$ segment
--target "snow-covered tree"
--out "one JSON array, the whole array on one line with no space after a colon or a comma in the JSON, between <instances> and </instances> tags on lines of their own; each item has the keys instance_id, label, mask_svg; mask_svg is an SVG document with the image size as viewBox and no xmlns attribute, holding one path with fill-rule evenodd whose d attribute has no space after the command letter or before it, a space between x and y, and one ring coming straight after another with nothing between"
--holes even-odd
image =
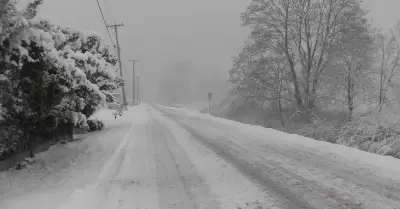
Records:
<instances>
[{"instance_id":1,"label":"snow-covered tree","mask_svg":"<svg viewBox=\"0 0 400 209\"><path fill-rule=\"evenodd\" d=\"M99 34L66 28L53 24L48 20L37 18L30 20L31 26L44 33L52 41L49 47L49 51L46 55L55 62L55 64L63 69L67 69L68 81L69 86L64 85L62 86L67 91L66 98L64 98L65 105L69 106L67 109L75 112L82 113L87 117L91 115L100 103L111 97L110 94L122 81L115 76L116 69L116 58L109 46L103 44Z\"/></svg>"},{"instance_id":2,"label":"snow-covered tree","mask_svg":"<svg viewBox=\"0 0 400 209\"><path fill-rule=\"evenodd\" d=\"M51 132L63 125L86 125L86 117L91 115L97 106L108 98L112 98L109 94L123 82L115 76L116 64L115 58L109 46L103 44L99 35L63 27L55 24L49 20L37 17L37 9L43 0L35 0L22 10L16 10L15 2L11 2L7 7L0 24L2 28L0 35L0 109L3 120L1 126L24 130L25 139L29 141L29 137L44 132Z\"/></svg>"},{"instance_id":3,"label":"snow-covered tree","mask_svg":"<svg viewBox=\"0 0 400 209\"><path fill-rule=\"evenodd\" d=\"M374 56L375 50L374 45L373 30L370 24L365 18L365 12L355 6L352 11L347 14L348 18L347 17L348 26L342 29L343 36L331 47L331 65L326 72L326 76L331 81L328 85L331 87L330 92L337 102L346 106L348 111L348 120L352 119L354 110L360 105L370 103L373 92L376 90L373 85L373 80L370 75L374 60Z\"/></svg>"},{"instance_id":4,"label":"snow-covered tree","mask_svg":"<svg viewBox=\"0 0 400 209\"><path fill-rule=\"evenodd\" d=\"M385 33L381 31L378 31L375 38L376 56L377 65L375 72L375 78L377 85L377 89L376 91L378 95L376 101L379 111L382 111L383 107L392 105L394 101L393 92L399 92L400 88L399 82L400 76L400 21L397 21L396 25L391 29L389 33Z\"/></svg>"},{"instance_id":5,"label":"snow-covered tree","mask_svg":"<svg viewBox=\"0 0 400 209\"><path fill-rule=\"evenodd\" d=\"M75 59L76 65L84 71L89 82L96 85L100 93L99 92L88 89L87 86L83 86L75 92L81 102L79 107L82 113L87 117L91 116L94 112L99 104L104 101L113 102L113 98L111 94L121 83L121 79L119 79L115 76L117 59L111 48L107 45L101 47L101 38L94 34L84 37L81 41L81 46L74 55L73 59Z\"/></svg>"}]
</instances>

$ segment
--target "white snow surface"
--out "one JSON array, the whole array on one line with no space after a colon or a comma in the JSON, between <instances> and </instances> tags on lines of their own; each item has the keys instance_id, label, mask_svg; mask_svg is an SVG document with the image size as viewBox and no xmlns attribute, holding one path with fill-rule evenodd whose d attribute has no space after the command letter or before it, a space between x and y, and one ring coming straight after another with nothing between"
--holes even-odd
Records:
<instances>
[{"instance_id":1,"label":"white snow surface","mask_svg":"<svg viewBox=\"0 0 400 209\"><path fill-rule=\"evenodd\" d=\"M166 125L178 141L186 151L186 152L196 168L203 173L205 179L210 187L210 189L218 199L219 204L221 208L236 208L238 205L245 209L245 203L250 203L258 201L262 203L270 209L275 209L272 198L265 194L260 188L255 185L248 179L243 176L232 166L200 143L193 139L188 132L180 127L176 124L166 119L158 112L154 110L154 114L158 121L159 121ZM210 206L210 208L216 207L215 204ZM203 205L204 209L208 206Z\"/></svg>"},{"instance_id":2,"label":"white snow surface","mask_svg":"<svg viewBox=\"0 0 400 209\"><path fill-rule=\"evenodd\" d=\"M200 102L193 102L191 103L176 103L171 105L171 106L188 110L192 112L202 112L200 111L208 107L208 103Z\"/></svg>"},{"instance_id":3,"label":"white snow surface","mask_svg":"<svg viewBox=\"0 0 400 209\"><path fill-rule=\"evenodd\" d=\"M239 145L237 154L230 157L237 159L232 164L195 138L189 130L182 127L176 120L165 115L158 109L142 103L125 111L122 117L114 118L112 114L114 110L102 109L90 118L102 120L106 124L105 130L76 136L79 140L63 145L55 145L45 152L36 155L31 164L26 169L9 171L0 173L0 209L24 209L29 208L52 209L107 209L140 208L156 209L161 208L214 208L229 209L239 207L249 209L244 204L259 201L267 208L284 208L275 192L247 176L235 166L242 159L258 164L275 162L279 166L272 168L280 173L257 173L265 178L271 178L281 186L290 185L289 190L303 189L310 185L321 190L300 190L317 196L301 197L317 205L322 205L330 201L322 198L326 195L331 195L341 201L360 201L366 204L362 208L399 208L386 206L400 206L395 199L378 194L377 190L389 185L385 182L376 183L375 179L370 180L364 172L366 167L381 179L388 178L392 182L400 182L400 160L389 157L368 153L352 148L332 144L257 126L248 125L203 114L189 109L158 106L162 109L168 109L184 117L183 121L193 128L208 140L216 142L220 140L227 152L236 148L229 143ZM363 169L359 177L367 186L358 185L345 173ZM264 153L259 149L263 144L278 150ZM279 181L278 177L285 177L285 172L285 168L292 178ZM326 163L335 167L326 171L320 165ZM315 194L326 189L339 192ZM250 151L241 152L240 148ZM335 176L337 171L342 177ZM328 161L319 161L319 157ZM398 195L397 189L392 195ZM308 153L317 154L314 157ZM292 159L290 155L296 153Z\"/></svg>"},{"instance_id":4,"label":"white snow surface","mask_svg":"<svg viewBox=\"0 0 400 209\"><path fill-rule=\"evenodd\" d=\"M248 125L180 108L158 106L158 108L172 119L188 127L199 135L200 139L209 138L205 141L214 141L214 146L223 147L228 156L233 157L236 165L242 164L241 158L255 166L259 163L273 169L261 171L252 170L251 166L246 168L254 175L262 173L263 178L269 178L278 183L278 187L289 189L285 190L280 190L282 195L296 194L302 197L301 199L290 197L290 201L293 205L287 207L292 208L302 199L311 205L298 208L327 208L331 209L344 208L354 208L373 209L377 208L394 209L400 208L399 198L400 172L399 166L400 160L389 156L382 156L362 151L357 149L315 140L297 135L289 134L258 126ZM267 195L277 187L273 186L266 190ZM281 205L277 208L288 208ZM264 185L268 188L268 184L260 183ZM237 151L228 151L233 149Z\"/></svg>"},{"instance_id":5,"label":"white snow surface","mask_svg":"<svg viewBox=\"0 0 400 209\"><path fill-rule=\"evenodd\" d=\"M342 145L329 143L330 142L319 141L309 138L294 134L291 134L260 126L246 124L214 116L193 111L191 109L185 108L164 107L181 113L191 117L196 117L217 122L231 127L235 130L247 135L251 134L255 138L260 138L265 142L269 142L278 143L284 146L298 147L302 147L307 150L323 155L334 154L363 165L368 166L372 166L383 176L387 178L396 179L400 180L400 160L389 156L382 156Z\"/></svg>"},{"instance_id":6,"label":"white snow surface","mask_svg":"<svg viewBox=\"0 0 400 209\"><path fill-rule=\"evenodd\" d=\"M68 202L68 197L73 196L83 191L90 195L97 194L88 192L94 185L98 185L103 179L116 156L121 150L128 137L133 125L146 123L147 117L144 105L139 105L124 112L123 116L115 119L112 114L113 110L102 109L90 118L96 118L101 120L105 123L105 127L103 131L74 136L79 140L64 145L58 144L51 147L46 151L38 154L33 159L34 163L21 170L12 170L4 172L0 172L0 209L12 209L35 208L45 209L66 208L75 209L84 207L87 200L79 202ZM92 196L91 202L99 202L98 197ZM90 198L87 196L83 196L84 192L81 197Z\"/></svg>"}]
</instances>

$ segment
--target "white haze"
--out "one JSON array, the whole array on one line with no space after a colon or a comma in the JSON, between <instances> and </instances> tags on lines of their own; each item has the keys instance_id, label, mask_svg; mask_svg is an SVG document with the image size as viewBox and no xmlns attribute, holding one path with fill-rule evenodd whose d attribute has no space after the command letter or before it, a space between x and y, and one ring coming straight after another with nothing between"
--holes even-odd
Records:
<instances>
[{"instance_id":1,"label":"white haze","mask_svg":"<svg viewBox=\"0 0 400 209\"><path fill-rule=\"evenodd\" d=\"M132 63L128 62L129 59L137 59L141 61L136 64L137 75L141 76L141 99L148 102L169 102L176 100L183 102L199 102L206 101L208 91L213 93L215 101L222 99L227 95L229 88L227 81L228 77L228 72L232 65L232 57L237 55L247 37L249 30L241 26L240 13L244 10L251 0L171 0L167 1L129 0L99 0L104 10L105 16L109 24L123 22L125 26L119 29L120 44L122 49L122 58L128 98L132 96ZM96 0L45 0L41 11L41 15L50 17L55 22L65 26L98 31L108 40L108 36L97 5ZM385 28L391 27L400 16L397 10L400 6L400 0L364 0L364 6L370 9L370 15L376 27ZM25 4L28 0L21 0L21 5ZM111 29L114 41L115 36Z\"/></svg>"}]
</instances>

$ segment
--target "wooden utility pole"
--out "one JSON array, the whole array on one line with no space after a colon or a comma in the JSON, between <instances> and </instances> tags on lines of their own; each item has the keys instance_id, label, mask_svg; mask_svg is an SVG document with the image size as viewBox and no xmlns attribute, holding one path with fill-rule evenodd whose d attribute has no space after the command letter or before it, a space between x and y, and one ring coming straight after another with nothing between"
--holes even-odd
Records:
<instances>
[{"instance_id":1,"label":"wooden utility pole","mask_svg":"<svg viewBox=\"0 0 400 209\"><path fill-rule=\"evenodd\" d=\"M137 76L137 96L138 104L140 104L140 78L141 77Z\"/></svg>"},{"instance_id":2,"label":"wooden utility pole","mask_svg":"<svg viewBox=\"0 0 400 209\"><path fill-rule=\"evenodd\" d=\"M136 80L135 75L135 62L139 60L128 60L133 63L133 79L132 83L133 81L133 85L132 89L133 87L133 93L132 91L133 97L133 105L137 104L135 102L135 100L137 95L135 95L136 91L135 93L136 89L135 84L135 78Z\"/></svg>"},{"instance_id":3,"label":"wooden utility pole","mask_svg":"<svg viewBox=\"0 0 400 209\"><path fill-rule=\"evenodd\" d=\"M208 103L209 101L208 108L208 114L211 114L211 104L212 94L210 91L208 94Z\"/></svg>"},{"instance_id":4,"label":"wooden utility pole","mask_svg":"<svg viewBox=\"0 0 400 209\"><path fill-rule=\"evenodd\" d=\"M123 79L123 72L120 53L120 48L118 36L118 27L121 27L125 25L122 22L121 24L107 25L107 27L109 27L114 28L116 36L117 51L119 64L120 74L120 75ZM122 84L123 104L127 110L127 105L125 91L125 86L123 85Z\"/></svg>"}]
</instances>

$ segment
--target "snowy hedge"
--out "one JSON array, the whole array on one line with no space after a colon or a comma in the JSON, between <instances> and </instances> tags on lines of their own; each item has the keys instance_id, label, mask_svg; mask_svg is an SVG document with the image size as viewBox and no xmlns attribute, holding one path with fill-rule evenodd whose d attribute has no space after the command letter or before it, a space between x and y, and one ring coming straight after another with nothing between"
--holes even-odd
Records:
<instances>
[{"instance_id":1,"label":"snowy hedge","mask_svg":"<svg viewBox=\"0 0 400 209\"><path fill-rule=\"evenodd\" d=\"M88 120L87 123L89 127L89 131L93 131L102 130L104 127L104 123L98 120L94 119L95 120Z\"/></svg>"},{"instance_id":2,"label":"snowy hedge","mask_svg":"<svg viewBox=\"0 0 400 209\"><path fill-rule=\"evenodd\" d=\"M359 117L347 124L341 128L340 133L338 140L338 143L357 148L366 151L376 153L382 155L389 155L400 159L400 119L399 115L395 114L375 113L367 116Z\"/></svg>"},{"instance_id":3,"label":"snowy hedge","mask_svg":"<svg viewBox=\"0 0 400 209\"><path fill-rule=\"evenodd\" d=\"M101 36L95 33L72 29L56 25L49 20L37 16L37 9L43 0L35 0L22 10L17 10L15 1L10 3L0 20L0 120L1 131L0 138L0 155L3 150L12 149L18 144L18 140L14 143L9 142L11 130L16 129L15 133L19 133L23 130L22 136L17 134L11 135L32 140L29 135L36 136L45 132L49 133L64 125L73 125L83 127L88 126L86 118L92 115L102 102L112 99L111 92L123 84L123 80L116 77L116 57L112 47L103 43Z\"/></svg>"},{"instance_id":4,"label":"snowy hedge","mask_svg":"<svg viewBox=\"0 0 400 209\"><path fill-rule=\"evenodd\" d=\"M360 116L356 116L350 121L344 124L339 124L336 122L330 122L319 120L299 131L298 134L318 140L341 144L359 149L365 151L382 155L388 155L400 159L400 117L398 114L388 113L381 113L371 113L367 115Z\"/></svg>"}]
</instances>

